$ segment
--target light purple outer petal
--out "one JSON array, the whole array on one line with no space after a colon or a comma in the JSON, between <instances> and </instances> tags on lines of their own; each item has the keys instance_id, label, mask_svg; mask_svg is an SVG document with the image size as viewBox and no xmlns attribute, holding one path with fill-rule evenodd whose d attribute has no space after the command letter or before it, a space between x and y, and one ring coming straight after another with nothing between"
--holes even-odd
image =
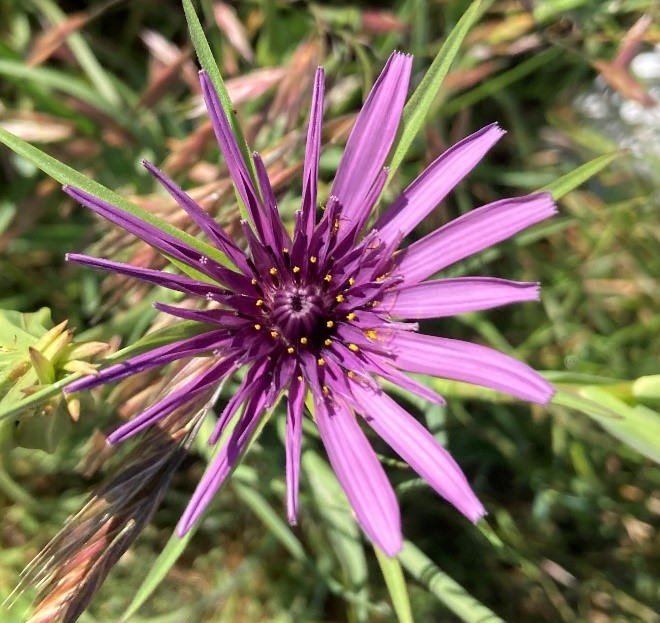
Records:
<instances>
[{"instance_id":1,"label":"light purple outer petal","mask_svg":"<svg viewBox=\"0 0 660 623\"><path fill-rule=\"evenodd\" d=\"M161 346L117 364L110 366L102 371L97 375L85 377L75 381L64 388L65 393L71 393L92 388L100 385L118 381L143 371L187 357L195 356L225 346L228 338L228 332L221 329L208 331L196 336Z\"/></svg>"},{"instance_id":2,"label":"light purple outer petal","mask_svg":"<svg viewBox=\"0 0 660 623\"><path fill-rule=\"evenodd\" d=\"M549 193L539 193L523 197L502 200L481 207L459 217L404 249L400 252L397 271L404 277L406 283L413 283L421 281L444 268L506 239L526 228L556 214L556 207Z\"/></svg>"},{"instance_id":3,"label":"light purple outer petal","mask_svg":"<svg viewBox=\"0 0 660 623\"><path fill-rule=\"evenodd\" d=\"M389 241L400 235L404 236L411 232L478 163L505 132L498 125L494 123L472 134L450 148L441 155L414 181L401 194L382 215L373 227L378 230L380 238L385 241Z\"/></svg>"},{"instance_id":4,"label":"light purple outer petal","mask_svg":"<svg viewBox=\"0 0 660 623\"><path fill-rule=\"evenodd\" d=\"M265 391L256 391L249 401L234 431L204 474L190 500L177 526L176 532L179 537L183 537L197 521L231 472L235 464L251 437L259 422L265 402Z\"/></svg>"},{"instance_id":5,"label":"light purple outer petal","mask_svg":"<svg viewBox=\"0 0 660 623\"><path fill-rule=\"evenodd\" d=\"M399 508L394 492L383 468L352 413L343 405L336 404L327 408L322 404L316 404L316 422L333 469L352 507L361 526L370 539L384 552L389 556L394 556L402 549L402 537Z\"/></svg>"},{"instance_id":6,"label":"light purple outer petal","mask_svg":"<svg viewBox=\"0 0 660 623\"><path fill-rule=\"evenodd\" d=\"M322 67L318 67L316 71L305 153L302 189L302 227L309 239L312 235L315 221L317 197L318 172L320 152L324 94L324 71Z\"/></svg>"},{"instance_id":7,"label":"light purple outer petal","mask_svg":"<svg viewBox=\"0 0 660 623\"><path fill-rule=\"evenodd\" d=\"M287 508L287 515L289 523L294 526L297 522L300 463L302 428L302 421L306 389L304 384L294 375L291 381L289 390L285 445L286 457Z\"/></svg>"},{"instance_id":8,"label":"light purple outer petal","mask_svg":"<svg viewBox=\"0 0 660 623\"><path fill-rule=\"evenodd\" d=\"M393 334L388 343L392 350L394 364L404 370L455 380L467 382L501 391L520 398L541 404L547 404L555 392L553 386L533 369L513 358L483 346L464 341L406 332L398 332Z\"/></svg>"},{"instance_id":9,"label":"light purple outer petal","mask_svg":"<svg viewBox=\"0 0 660 623\"><path fill-rule=\"evenodd\" d=\"M360 206L383 166L390 150L396 134L407 93L412 63L412 57L395 51L390 57L361 110L349 138L330 193L338 198L343 207L342 218L351 223L353 210Z\"/></svg>"},{"instance_id":10,"label":"light purple outer petal","mask_svg":"<svg viewBox=\"0 0 660 623\"><path fill-rule=\"evenodd\" d=\"M210 390L223 379L236 367L232 361L223 360L182 387L172 392L163 399L155 403L139 415L120 427L108 436L107 441L112 445L120 443L135 435L193 399L200 394Z\"/></svg>"},{"instance_id":11,"label":"light purple outer petal","mask_svg":"<svg viewBox=\"0 0 660 623\"><path fill-rule=\"evenodd\" d=\"M436 318L456 315L478 310L483 310L519 302L539 300L539 283L518 282L493 278L469 277L466 278L443 279L404 287L389 292L383 299L383 306L392 315L410 319Z\"/></svg>"},{"instance_id":12,"label":"light purple outer petal","mask_svg":"<svg viewBox=\"0 0 660 623\"><path fill-rule=\"evenodd\" d=\"M464 474L453 458L423 426L384 392L376 392L352 382L351 389L359 404L359 409L370 426L404 460L443 497L452 504L471 521L475 522L485 515L485 510L471 488Z\"/></svg>"}]
</instances>

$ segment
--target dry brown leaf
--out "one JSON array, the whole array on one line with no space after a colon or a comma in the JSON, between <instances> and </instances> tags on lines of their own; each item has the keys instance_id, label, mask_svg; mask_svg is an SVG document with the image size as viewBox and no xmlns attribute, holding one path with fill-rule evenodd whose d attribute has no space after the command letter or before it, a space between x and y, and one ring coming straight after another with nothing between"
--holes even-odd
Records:
<instances>
[{"instance_id":1,"label":"dry brown leaf","mask_svg":"<svg viewBox=\"0 0 660 623\"><path fill-rule=\"evenodd\" d=\"M26 62L28 66L35 66L44 62L65 43L66 38L72 33L80 29L86 25L93 16L85 12L78 12L71 15L64 21L39 35L35 40Z\"/></svg>"},{"instance_id":2,"label":"dry brown leaf","mask_svg":"<svg viewBox=\"0 0 660 623\"><path fill-rule=\"evenodd\" d=\"M592 62L593 65L608 84L625 98L629 100L634 100L646 107L651 107L655 105L655 101L644 88L631 74L628 69L607 61L597 60Z\"/></svg>"},{"instance_id":3,"label":"dry brown leaf","mask_svg":"<svg viewBox=\"0 0 660 623\"><path fill-rule=\"evenodd\" d=\"M214 5L213 9L215 20L219 28L226 36L230 44L244 59L250 63L254 61L254 53L248 38L247 33L243 25L239 19L234 8L218 0Z\"/></svg>"}]
</instances>

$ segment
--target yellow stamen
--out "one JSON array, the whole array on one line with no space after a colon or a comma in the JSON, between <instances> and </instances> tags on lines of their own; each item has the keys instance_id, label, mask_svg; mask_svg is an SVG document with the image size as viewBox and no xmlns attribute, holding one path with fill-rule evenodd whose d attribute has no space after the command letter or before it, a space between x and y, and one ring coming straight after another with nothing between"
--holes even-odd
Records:
<instances>
[{"instance_id":1,"label":"yellow stamen","mask_svg":"<svg viewBox=\"0 0 660 623\"><path fill-rule=\"evenodd\" d=\"M255 304L256 304L257 307L260 307L264 305L264 301L262 299L258 299Z\"/></svg>"},{"instance_id":2,"label":"yellow stamen","mask_svg":"<svg viewBox=\"0 0 660 623\"><path fill-rule=\"evenodd\" d=\"M331 320L330 320L326 322L326 327L328 328L332 328L334 326L334 322Z\"/></svg>"},{"instance_id":3,"label":"yellow stamen","mask_svg":"<svg viewBox=\"0 0 660 623\"><path fill-rule=\"evenodd\" d=\"M356 314L353 312L351 312L346 315L347 320L352 321L356 318Z\"/></svg>"},{"instance_id":4,"label":"yellow stamen","mask_svg":"<svg viewBox=\"0 0 660 623\"><path fill-rule=\"evenodd\" d=\"M377 334L375 330L371 329L364 332L366 336L370 339L374 340L377 338Z\"/></svg>"},{"instance_id":5,"label":"yellow stamen","mask_svg":"<svg viewBox=\"0 0 660 623\"><path fill-rule=\"evenodd\" d=\"M353 343L349 343L348 347L351 351L355 352L359 351L359 347L355 344Z\"/></svg>"},{"instance_id":6,"label":"yellow stamen","mask_svg":"<svg viewBox=\"0 0 660 623\"><path fill-rule=\"evenodd\" d=\"M251 280L251 284L253 285L257 285L258 282L256 278L252 278Z\"/></svg>"},{"instance_id":7,"label":"yellow stamen","mask_svg":"<svg viewBox=\"0 0 660 623\"><path fill-rule=\"evenodd\" d=\"M336 296L336 301L340 303L344 301L344 296L341 294L340 294Z\"/></svg>"},{"instance_id":8,"label":"yellow stamen","mask_svg":"<svg viewBox=\"0 0 660 623\"><path fill-rule=\"evenodd\" d=\"M352 379L353 378L356 376L354 372L350 370L348 371L347 372L347 376Z\"/></svg>"},{"instance_id":9,"label":"yellow stamen","mask_svg":"<svg viewBox=\"0 0 660 623\"><path fill-rule=\"evenodd\" d=\"M333 277L329 274L327 274L324 278L325 281L327 282L331 282L332 278Z\"/></svg>"},{"instance_id":10,"label":"yellow stamen","mask_svg":"<svg viewBox=\"0 0 660 623\"><path fill-rule=\"evenodd\" d=\"M303 381L303 377L302 375L298 375L297 378L298 381Z\"/></svg>"},{"instance_id":11,"label":"yellow stamen","mask_svg":"<svg viewBox=\"0 0 660 623\"><path fill-rule=\"evenodd\" d=\"M258 324L254 324L254 329L258 331L259 330L261 330L261 325L257 323Z\"/></svg>"},{"instance_id":12,"label":"yellow stamen","mask_svg":"<svg viewBox=\"0 0 660 623\"><path fill-rule=\"evenodd\" d=\"M305 345L309 342L308 341L307 337L301 337L300 339L300 343L303 345Z\"/></svg>"},{"instance_id":13,"label":"yellow stamen","mask_svg":"<svg viewBox=\"0 0 660 623\"><path fill-rule=\"evenodd\" d=\"M315 264L317 261L317 257L315 256L311 256L309 260L311 262L309 263Z\"/></svg>"},{"instance_id":14,"label":"yellow stamen","mask_svg":"<svg viewBox=\"0 0 660 623\"><path fill-rule=\"evenodd\" d=\"M294 274L295 273L299 273L300 271L301 270L299 266L294 266L292 270Z\"/></svg>"},{"instance_id":15,"label":"yellow stamen","mask_svg":"<svg viewBox=\"0 0 660 623\"><path fill-rule=\"evenodd\" d=\"M325 364L325 360L322 358L318 358L317 360L317 364L320 366L324 366Z\"/></svg>"},{"instance_id":16,"label":"yellow stamen","mask_svg":"<svg viewBox=\"0 0 660 623\"><path fill-rule=\"evenodd\" d=\"M325 384L322 388L322 391L325 396L329 395L330 391L329 387L326 385Z\"/></svg>"},{"instance_id":17,"label":"yellow stamen","mask_svg":"<svg viewBox=\"0 0 660 623\"><path fill-rule=\"evenodd\" d=\"M332 344L332 340L328 339L327 338L324 342L325 347L326 346L330 346Z\"/></svg>"},{"instance_id":18,"label":"yellow stamen","mask_svg":"<svg viewBox=\"0 0 660 623\"><path fill-rule=\"evenodd\" d=\"M274 276L274 274L275 276L278 272L277 268L273 267L271 269L270 267L269 273Z\"/></svg>"},{"instance_id":19,"label":"yellow stamen","mask_svg":"<svg viewBox=\"0 0 660 623\"><path fill-rule=\"evenodd\" d=\"M374 307L376 307L380 305L380 301L373 301L372 303L371 301L371 306Z\"/></svg>"},{"instance_id":20,"label":"yellow stamen","mask_svg":"<svg viewBox=\"0 0 660 623\"><path fill-rule=\"evenodd\" d=\"M291 347L291 346L287 348L287 353L289 354L293 354L295 351L294 347Z\"/></svg>"},{"instance_id":21,"label":"yellow stamen","mask_svg":"<svg viewBox=\"0 0 660 623\"><path fill-rule=\"evenodd\" d=\"M284 254L288 254L289 252L289 248L285 247L282 250L282 251Z\"/></svg>"},{"instance_id":22,"label":"yellow stamen","mask_svg":"<svg viewBox=\"0 0 660 623\"><path fill-rule=\"evenodd\" d=\"M348 280L348 282L350 286L354 285L356 280L355 279L354 277L350 277Z\"/></svg>"},{"instance_id":23,"label":"yellow stamen","mask_svg":"<svg viewBox=\"0 0 660 623\"><path fill-rule=\"evenodd\" d=\"M270 334L273 338L277 339L279 337L279 333L276 331L271 331Z\"/></svg>"}]
</instances>

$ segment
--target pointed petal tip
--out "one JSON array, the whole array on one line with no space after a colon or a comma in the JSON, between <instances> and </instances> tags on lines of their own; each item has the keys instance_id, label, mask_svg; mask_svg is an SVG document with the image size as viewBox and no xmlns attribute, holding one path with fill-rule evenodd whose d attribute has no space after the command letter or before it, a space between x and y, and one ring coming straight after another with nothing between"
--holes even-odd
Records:
<instances>
[{"instance_id":1,"label":"pointed petal tip","mask_svg":"<svg viewBox=\"0 0 660 623\"><path fill-rule=\"evenodd\" d=\"M184 522L183 517L177 525L175 531L177 537L181 539L185 537L190 530L194 522L188 521Z\"/></svg>"},{"instance_id":2,"label":"pointed petal tip","mask_svg":"<svg viewBox=\"0 0 660 623\"><path fill-rule=\"evenodd\" d=\"M403 548L403 538L401 533L397 536L392 535L392 537L386 541L379 539L378 542L374 541L374 542L383 553L390 558L396 558Z\"/></svg>"},{"instance_id":3,"label":"pointed petal tip","mask_svg":"<svg viewBox=\"0 0 660 623\"><path fill-rule=\"evenodd\" d=\"M485 508L475 496L474 502L470 508L464 510L464 515L474 524L476 524L489 513L487 511Z\"/></svg>"}]
</instances>

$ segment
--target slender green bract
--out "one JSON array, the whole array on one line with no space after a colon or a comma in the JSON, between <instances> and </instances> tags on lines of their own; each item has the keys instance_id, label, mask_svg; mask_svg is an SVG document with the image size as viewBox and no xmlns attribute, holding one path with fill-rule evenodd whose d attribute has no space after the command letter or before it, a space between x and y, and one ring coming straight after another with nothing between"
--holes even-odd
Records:
<instances>
[{"instance_id":1,"label":"slender green bract","mask_svg":"<svg viewBox=\"0 0 660 623\"><path fill-rule=\"evenodd\" d=\"M627 153L627 150L618 150L597 157L547 185L540 190L550 191L555 200L559 199L585 182L598 173L616 159Z\"/></svg>"},{"instance_id":2,"label":"slender green bract","mask_svg":"<svg viewBox=\"0 0 660 623\"><path fill-rule=\"evenodd\" d=\"M436 95L452 63L456 56L465 37L479 17L482 8L486 7L491 1L476 0L463 15L445 41L419 85L410 98L403 111L401 122L401 134L391 159L388 181L390 180L400 165L414 138L422 128L427 114Z\"/></svg>"},{"instance_id":3,"label":"slender green bract","mask_svg":"<svg viewBox=\"0 0 660 623\"><path fill-rule=\"evenodd\" d=\"M399 623L413 623L414 621L406 582L398 559L388 557L374 545L374 550L394 608Z\"/></svg>"}]
</instances>

